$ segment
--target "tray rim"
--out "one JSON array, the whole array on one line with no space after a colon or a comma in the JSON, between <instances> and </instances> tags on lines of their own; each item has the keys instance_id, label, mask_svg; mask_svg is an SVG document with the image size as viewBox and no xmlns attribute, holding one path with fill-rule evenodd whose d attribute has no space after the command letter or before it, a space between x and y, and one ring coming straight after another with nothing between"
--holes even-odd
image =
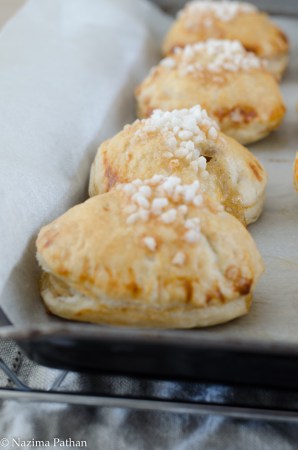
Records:
<instances>
[{"instance_id":1,"label":"tray rim","mask_svg":"<svg viewBox=\"0 0 298 450\"><path fill-rule=\"evenodd\" d=\"M298 346L294 343L289 343L274 341L267 342L259 339L252 339L245 341L231 337L227 337L223 340L219 340L218 336L214 335L206 336L206 334L200 337L200 329L186 330L170 330L145 328L134 328L86 324L79 324L67 323L65 324L43 324L31 326L23 326L7 325L0 327L0 339L11 339L20 343L26 341L38 341L47 338L51 339L60 338L87 340L92 340L106 342L116 341L120 342L156 345L164 345L176 347L185 347L201 349L205 349L224 351L235 351L246 352L256 354L281 355L298 357Z\"/></svg>"}]
</instances>

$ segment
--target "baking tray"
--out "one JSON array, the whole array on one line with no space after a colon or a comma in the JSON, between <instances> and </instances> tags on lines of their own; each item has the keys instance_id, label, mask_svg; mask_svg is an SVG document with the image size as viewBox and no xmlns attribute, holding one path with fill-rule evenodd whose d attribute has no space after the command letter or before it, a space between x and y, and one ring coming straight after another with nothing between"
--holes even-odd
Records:
<instances>
[{"instance_id":1,"label":"baking tray","mask_svg":"<svg viewBox=\"0 0 298 450\"><path fill-rule=\"evenodd\" d=\"M182 382L123 376L115 376L95 375L70 372L67 370L53 371L35 364L32 371L32 363L19 350L13 362L0 359L0 369L5 375L0 384L6 383L0 390L0 398L27 401L40 401L81 405L132 408L136 410L162 411L205 415L214 414L234 418L294 422L298 422L298 391L288 389L280 391L266 387L225 385L210 383L198 383L194 381Z\"/></svg>"},{"instance_id":2,"label":"baking tray","mask_svg":"<svg viewBox=\"0 0 298 450\"><path fill-rule=\"evenodd\" d=\"M272 345L259 342L254 344L237 341L218 342L200 338L196 332L185 333L181 331L172 332L147 330L115 330L92 328L88 330L78 326L73 328L50 330L36 333L19 342L30 358L41 364L78 371L97 372L111 374L121 374L146 377L221 383L258 385L262 386L284 388L298 388L298 350L296 345Z\"/></svg>"},{"instance_id":3,"label":"baking tray","mask_svg":"<svg viewBox=\"0 0 298 450\"><path fill-rule=\"evenodd\" d=\"M298 389L298 349L296 344L253 342L234 339L218 340L214 332L208 337L201 337L198 331L180 331L129 329L112 327L102 327L67 324L65 325L48 325L21 330L5 327L0 330L0 337L14 338L30 358L40 364L61 369L92 373L125 375L158 379L187 380L238 385L251 385L292 389Z\"/></svg>"},{"instance_id":4,"label":"baking tray","mask_svg":"<svg viewBox=\"0 0 298 450\"><path fill-rule=\"evenodd\" d=\"M298 196L292 187L292 166L297 144L297 103L298 43L296 35L297 21L293 19L279 18L278 22L290 36L292 50L290 67L282 84L282 89L288 110L286 118L280 129L264 140L250 148L266 167L269 179L264 213L258 222L249 228L264 258L266 271L257 288L251 312L247 316L227 324L202 330L173 331L96 326L84 324L74 324L60 320L52 324L19 328L8 325L0 329L0 337L14 338L34 361L52 367L82 371L177 379L188 379L200 381L262 385L283 388L298 388L298 243L297 234L298 212Z\"/></svg>"}]
</instances>

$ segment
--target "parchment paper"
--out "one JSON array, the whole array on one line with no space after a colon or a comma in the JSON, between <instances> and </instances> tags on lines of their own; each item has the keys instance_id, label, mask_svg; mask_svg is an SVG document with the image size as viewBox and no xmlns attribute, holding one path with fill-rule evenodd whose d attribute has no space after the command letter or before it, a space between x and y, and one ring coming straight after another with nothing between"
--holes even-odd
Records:
<instances>
[{"instance_id":1,"label":"parchment paper","mask_svg":"<svg viewBox=\"0 0 298 450\"><path fill-rule=\"evenodd\" d=\"M169 19L149 3L133 0L30 0L3 30L0 36L0 121L1 125L0 142L0 233L1 239L0 266L0 281L1 305L13 324L38 323L50 320L39 300L38 287L38 269L36 264L34 243L38 229L76 203L80 202L88 196L86 189L90 165L97 147L101 141L117 132L124 124L133 120L134 114L133 90L158 58L161 32L168 27Z\"/></svg>"},{"instance_id":2,"label":"parchment paper","mask_svg":"<svg viewBox=\"0 0 298 450\"><path fill-rule=\"evenodd\" d=\"M1 234L0 277L1 306L12 322L18 326L52 322L57 323L59 319L48 316L45 312L39 297L38 286L39 271L36 263L34 242L39 228L63 212L72 205L85 199L89 168L97 147L102 140L118 131L124 124L133 120L134 113L133 88L146 74L149 68L158 60L161 37L169 25L169 20L150 5L137 0L42 0L30 0L23 10L8 24L0 36L0 114L1 122L0 145L1 158L0 173L0 228ZM298 196L292 186L292 164L297 147L298 51L297 20L280 18L277 21L290 37L292 48L290 68L282 84L282 90L288 110L285 121L278 131L251 148L265 166L269 174L269 180L265 210L260 220L250 228L265 261L266 271L257 288L253 306L249 315L228 324L208 329L184 332L216 339L257 339L273 341L298 342L298 240L297 236Z\"/></svg>"}]
</instances>

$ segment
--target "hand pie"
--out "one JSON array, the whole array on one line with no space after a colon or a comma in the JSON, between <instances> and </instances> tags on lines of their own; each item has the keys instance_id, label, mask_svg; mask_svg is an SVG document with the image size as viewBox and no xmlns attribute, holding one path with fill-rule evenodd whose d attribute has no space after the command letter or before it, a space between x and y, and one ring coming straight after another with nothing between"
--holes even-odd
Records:
<instances>
[{"instance_id":1,"label":"hand pie","mask_svg":"<svg viewBox=\"0 0 298 450\"><path fill-rule=\"evenodd\" d=\"M41 291L44 302L52 313L67 319L97 323L172 328L187 328L208 326L228 321L248 312L254 287L263 269L262 261L251 236L239 221L222 209L224 208L200 191L198 180L185 186L178 177L165 177L157 175L146 181L136 180L129 184L120 185L108 193L94 197L70 210L40 231L37 241L37 257L45 273L42 278Z\"/></svg>"},{"instance_id":2,"label":"hand pie","mask_svg":"<svg viewBox=\"0 0 298 450\"><path fill-rule=\"evenodd\" d=\"M148 117L154 109L171 110L178 108L190 108L198 103L213 117L217 120L223 132L244 144L253 142L263 138L279 125L284 115L285 111L279 87L275 79L265 68L264 62L253 54L246 51L239 41L217 40L211 40L187 46L183 49L177 47L174 54L164 59L151 71L149 75L135 91L137 101L139 117Z\"/></svg>"},{"instance_id":3,"label":"hand pie","mask_svg":"<svg viewBox=\"0 0 298 450\"><path fill-rule=\"evenodd\" d=\"M246 225L256 220L262 211L267 176L263 168L256 158L245 148L236 141L220 132L215 121L209 118L206 112L199 105L190 109L176 110L169 112L155 111L149 119L137 120L131 125L127 125L122 131L112 138L104 142L99 148L91 169L89 192L91 196L109 191L115 184L120 183L130 182L137 178L144 179L151 178L154 174L173 175L180 177L184 183L190 183L198 179L203 190L223 204L226 210L238 218Z\"/></svg>"},{"instance_id":4,"label":"hand pie","mask_svg":"<svg viewBox=\"0 0 298 450\"><path fill-rule=\"evenodd\" d=\"M277 79L280 79L287 65L288 59L288 42L285 35L269 18L265 13L261 13L256 7L248 3L231 1L223 1L219 2L211 1L194 1L186 4L185 8L178 14L178 18L174 23L165 39L163 47L163 52L165 55L171 53L175 47L183 47L187 44L191 44L211 38L222 39L239 40L247 50L254 52L258 57L268 60L268 68Z\"/></svg>"}]
</instances>

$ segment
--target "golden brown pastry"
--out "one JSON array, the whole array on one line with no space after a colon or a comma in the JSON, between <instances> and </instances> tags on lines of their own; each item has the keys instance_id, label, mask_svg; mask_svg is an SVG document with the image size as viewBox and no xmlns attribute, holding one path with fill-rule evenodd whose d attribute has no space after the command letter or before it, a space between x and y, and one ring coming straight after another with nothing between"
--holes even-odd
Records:
<instances>
[{"instance_id":1,"label":"golden brown pastry","mask_svg":"<svg viewBox=\"0 0 298 450\"><path fill-rule=\"evenodd\" d=\"M42 297L49 311L63 318L87 322L170 328L186 328L207 326L228 321L244 314L249 310L253 288L263 269L262 260L250 235L241 223L200 190L198 180L185 186L178 177L165 177L157 175L146 181L136 180L132 183L120 185L108 193L94 197L70 210L40 231L37 241L37 257L44 271L41 287Z\"/></svg>"},{"instance_id":2,"label":"golden brown pastry","mask_svg":"<svg viewBox=\"0 0 298 450\"><path fill-rule=\"evenodd\" d=\"M162 60L135 91L139 117L148 117L154 109L171 110L178 108L189 108L197 104L201 105L211 116L217 120L223 132L244 144L253 142L263 138L279 125L285 113L285 109L278 84L272 75L267 71L264 63L252 53L246 51L239 41L217 40L212 39L192 45L188 45L183 49L177 48L174 54Z\"/></svg>"},{"instance_id":3,"label":"golden brown pastry","mask_svg":"<svg viewBox=\"0 0 298 450\"><path fill-rule=\"evenodd\" d=\"M298 191L298 153L297 151L294 163L293 174L293 180L295 189Z\"/></svg>"},{"instance_id":4,"label":"golden brown pastry","mask_svg":"<svg viewBox=\"0 0 298 450\"><path fill-rule=\"evenodd\" d=\"M264 169L255 157L245 148L236 141L220 132L215 121L209 118L206 112L199 105L190 109L176 110L169 112L155 111L149 119L138 120L131 125L127 125L122 131L112 138L104 142L99 148L91 169L89 192L91 196L107 192L118 183L130 182L137 178L144 179L150 178L156 173L179 176L186 184L198 179L202 189L224 205L227 211L234 215L246 225L258 219L262 209L267 178Z\"/></svg>"},{"instance_id":5,"label":"golden brown pastry","mask_svg":"<svg viewBox=\"0 0 298 450\"><path fill-rule=\"evenodd\" d=\"M186 4L185 8L178 14L178 18L174 23L165 39L163 46L163 52L165 55L171 53L175 47L183 47L187 44L191 44L211 38L222 39L239 40L247 50L254 52L260 57L268 60L268 67L272 74L278 79L280 79L287 65L289 48L287 37L269 18L266 14L261 12L254 6L248 3L231 1L194 1Z\"/></svg>"}]
</instances>

